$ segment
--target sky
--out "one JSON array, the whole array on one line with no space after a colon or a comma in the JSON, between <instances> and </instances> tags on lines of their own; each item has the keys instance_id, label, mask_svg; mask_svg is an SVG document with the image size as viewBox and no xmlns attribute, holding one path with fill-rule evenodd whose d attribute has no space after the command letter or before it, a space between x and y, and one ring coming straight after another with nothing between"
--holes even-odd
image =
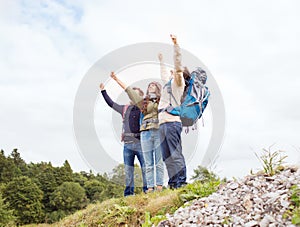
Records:
<instances>
[{"instance_id":1,"label":"sky","mask_svg":"<svg viewBox=\"0 0 300 227\"><path fill-rule=\"evenodd\" d=\"M299 88L300 32L300 2L295 0L240 1L236 0L220 1L192 1L115 1L43 0L32 1L20 0L12 1L0 0L0 147L7 155L16 147L26 162L50 161L55 166L61 166L67 159L74 171L89 171L91 166L76 145L73 124L73 113L74 101L80 84L87 72L100 58L121 47L142 42L153 42L170 43L169 33L176 34L182 47L197 56L209 70L218 84L224 101L226 116L226 130L221 148L211 168L220 176L229 177L238 177L248 174L251 170L258 170L262 167L255 153L260 154L263 148L267 149L271 146L271 151L284 150L288 156L286 164L300 164L299 130L300 126ZM105 123L105 119L121 124L121 117L116 116L105 104L100 95L95 105L95 124L100 141L104 135L111 135L105 142L113 148L115 160L122 161L122 147L118 139L118 130L114 131L110 125ZM110 81L106 80L108 75L99 75L99 83L105 80L115 101L122 91ZM213 123L208 110L207 115L208 126L204 126L204 138L208 139L209 129ZM132 70L140 70L133 67L121 77L130 83L130 79L126 76ZM158 68L151 68L158 78ZM203 142L200 149L205 150L205 142ZM194 158L195 165L198 159Z\"/></svg>"}]
</instances>

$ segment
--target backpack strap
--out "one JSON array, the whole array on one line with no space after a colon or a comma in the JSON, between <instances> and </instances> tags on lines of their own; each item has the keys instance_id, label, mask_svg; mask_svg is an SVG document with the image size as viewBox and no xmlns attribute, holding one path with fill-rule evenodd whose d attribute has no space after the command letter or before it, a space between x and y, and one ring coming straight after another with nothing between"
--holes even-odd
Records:
<instances>
[{"instance_id":1,"label":"backpack strap","mask_svg":"<svg viewBox=\"0 0 300 227\"><path fill-rule=\"evenodd\" d=\"M172 106L171 103L171 99L172 97L175 102L177 107L179 105L177 101L172 92L172 90L171 83L173 79L172 79L168 81L169 82L165 84L164 88L167 87L167 92L168 92L170 96L169 97L169 102L170 106Z\"/></svg>"},{"instance_id":2,"label":"backpack strap","mask_svg":"<svg viewBox=\"0 0 300 227\"><path fill-rule=\"evenodd\" d=\"M167 92L169 93L169 106L164 108L158 109L158 113L164 112L165 111L170 108L170 105L172 108L171 100L172 102L172 98L173 98L177 106L179 106L178 102L177 101L172 92L172 90L171 83L173 78L167 82L164 86L163 89L167 88Z\"/></svg>"},{"instance_id":3,"label":"backpack strap","mask_svg":"<svg viewBox=\"0 0 300 227\"><path fill-rule=\"evenodd\" d=\"M191 76L189 83L189 84L193 84L195 79L195 74L192 73ZM188 90L187 94L191 94L192 86L189 86L189 90Z\"/></svg>"},{"instance_id":4,"label":"backpack strap","mask_svg":"<svg viewBox=\"0 0 300 227\"><path fill-rule=\"evenodd\" d=\"M203 109L203 105L202 107L203 102L207 100L210 94L207 87L206 86L202 84L201 93L201 95L199 99L200 111L202 118L201 116L202 120L202 125L204 128L204 119L202 115L204 110Z\"/></svg>"},{"instance_id":5,"label":"backpack strap","mask_svg":"<svg viewBox=\"0 0 300 227\"><path fill-rule=\"evenodd\" d=\"M202 86L201 90L200 103L199 101L200 105L200 111L201 115L203 114L203 110L202 106L204 93L204 89ZM203 115L202 118L202 125L204 128L204 120Z\"/></svg>"}]
</instances>

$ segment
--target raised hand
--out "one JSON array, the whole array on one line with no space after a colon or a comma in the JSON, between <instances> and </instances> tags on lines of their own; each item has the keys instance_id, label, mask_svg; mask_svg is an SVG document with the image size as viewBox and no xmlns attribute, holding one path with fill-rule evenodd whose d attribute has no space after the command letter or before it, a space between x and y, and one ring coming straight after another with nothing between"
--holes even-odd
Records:
<instances>
[{"instance_id":1,"label":"raised hand","mask_svg":"<svg viewBox=\"0 0 300 227\"><path fill-rule=\"evenodd\" d=\"M111 75L110 75L112 79L117 80L117 77L114 72L111 72Z\"/></svg>"},{"instance_id":2,"label":"raised hand","mask_svg":"<svg viewBox=\"0 0 300 227\"><path fill-rule=\"evenodd\" d=\"M114 72L111 72L111 75L110 75L112 79L113 79L125 90L127 87L127 85L123 82L116 76Z\"/></svg>"},{"instance_id":3,"label":"raised hand","mask_svg":"<svg viewBox=\"0 0 300 227\"><path fill-rule=\"evenodd\" d=\"M160 52L158 55L159 61L162 61L163 60L163 56Z\"/></svg>"},{"instance_id":4,"label":"raised hand","mask_svg":"<svg viewBox=\"0 0 300 227\"><path fill-rule=\"evenodd\" d=\"M100 86L99 86L101 91L106 89L105 88L105 87L103 83L101 83Z\"/></svg>"},{"instance_id":5,"label":"raised hand","mask_svg":"<svg viewBox=\"0 0 300 227\"><path fill-rule=\"evenodd\" d=\"M174 45L178 44L177 43L177 37L175 35L171 34L170 35L170 36Z\"/></svg>"}]
</instances>

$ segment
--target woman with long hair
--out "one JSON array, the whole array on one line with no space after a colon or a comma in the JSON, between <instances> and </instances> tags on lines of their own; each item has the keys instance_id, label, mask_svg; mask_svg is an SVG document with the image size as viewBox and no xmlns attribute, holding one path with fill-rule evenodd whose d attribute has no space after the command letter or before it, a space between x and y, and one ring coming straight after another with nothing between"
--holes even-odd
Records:
<instances>
[{"instance_id":1,"label":"woman with long hair","mask_svg":"<svg viewBox=\"0 0 300 227\"><path fill-rule=\"evenodd\" d=\"M152 192L155 188L156 185L156 191L161 191L163 186L164 171L164 167L160 143L159 125L158 118L158 105L160 100L161 94L161 86L158 82L152 81L154 82L149 83L145 98L138 93L131 87L125 84L112 72L111 76L126 92L131 100L136 106L140 108L143 115L140 128L141 134L141 142L142 150L145 162L145 170L148 192Z\"/></svg>"}]
</instances>

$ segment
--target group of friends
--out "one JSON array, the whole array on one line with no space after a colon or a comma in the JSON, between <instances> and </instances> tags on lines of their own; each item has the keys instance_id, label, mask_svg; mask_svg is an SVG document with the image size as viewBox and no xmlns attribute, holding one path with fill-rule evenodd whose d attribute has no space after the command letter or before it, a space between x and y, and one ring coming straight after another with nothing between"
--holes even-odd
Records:
<instances>
[{"instance_id":1,"label":"group of friends","mask_svg":"<svg viewBox=\"0 0 300 227\"><path fill-rule=\"evenodd\" d=\"M188 69L181 66L181 50L178 44L176 36L170 35L174 46L174 70L168 71L163 61L163 55L159 52L158 57L160 62L161 78L163 85L155 81L148 84L146 95L140 88L128 86L116 76L115 72L111 72L111 78L115 80L125 91L130 99L130 104L122 105L116 103L109 97L102 82L100 85L101 92L104 99L109 106L122 115L123 120L122 137L124 144L123 153L125 169L125 185L124 196L134 195L134 161L136 155L142 170L143 190L146 194L155 190L162 191L164 182L164 163L165 163L168 175L168 186L172 189L181 187L186 184L186 166L185 159L182 152L182 145L181 140L182 124L179 116L172 115L166 111L170 106L175 107L181 103L181 98L183 94L185 86L185 80L189 75Z\"/></svg>"}]
</instances>

